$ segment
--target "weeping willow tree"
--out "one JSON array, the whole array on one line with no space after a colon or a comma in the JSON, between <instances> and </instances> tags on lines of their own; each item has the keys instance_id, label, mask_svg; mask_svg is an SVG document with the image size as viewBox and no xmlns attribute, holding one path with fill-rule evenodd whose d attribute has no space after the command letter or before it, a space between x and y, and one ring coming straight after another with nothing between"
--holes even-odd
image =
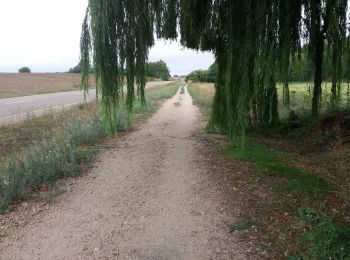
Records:
<instances>
[{"instance_id":1,"label":"weeping willow tree","mask_svg":"<svg viewBox=\"0 0 350 260\"><path fill-rule=\"evenodd\" d=\"M138 97L144 104L145 66L149 49L154 45L154 37L166 39L180 39L181 44L188 48L205 51L210 51L215 54L218 72L211 122L212 126L228 133L232 138L237 136L242 137L248 127L259 130L275 124L278 120L278 95L276 85L276 75L282 75L284 87L283 94L285 105L289 104L289 75L291 61L299 56L302 44L308 44L309 48L308 55L314 77L312 112L315 117L319 114L322 90L322 71L326 46L332 60L332 92L334 101L339 92L342 67L347 64L344 60L349 47L347 40L347 0L245 0L160 0L90 0L83 26L81 41L81 60L83 71L82 83L83 89L87 90L88 71L92 59L105 120L113 127L116 109L124 101L131 112L135 95L134 84L136 79ZM123 95L124 78L128 79L126 99Z\"/></svg>"}]
</instances>

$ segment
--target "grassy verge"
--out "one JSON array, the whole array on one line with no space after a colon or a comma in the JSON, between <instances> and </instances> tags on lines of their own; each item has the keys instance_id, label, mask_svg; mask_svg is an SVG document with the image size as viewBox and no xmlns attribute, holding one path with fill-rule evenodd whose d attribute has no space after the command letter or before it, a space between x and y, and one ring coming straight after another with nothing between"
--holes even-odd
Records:
<instances>
[{"instance_id":1,"label":"grassy verge","mask_svg":"<svg viewBox=\"0 0 350 260\"><path fill-rule=\"evenodd\" d=\"M247 141L245 148L242 150L240 145L225 144L227 159L236 161L239 166L241 161L246 163L250 170L246 174L253 175L255 179L262 179L261 186L267 187L266 192L271 195L272 202L259 201L251 190L243 196L248 197L249 207L252 212L254 221L258 227L259 232L247 235L247 237L259 237L260 244L276 258L305 259L350 259L350 234L348 210L344 206L343 199L338 196L340 187L318 173L308 171L304 168L299 168L293 163L294 155L278 148L272 149L265 145L261 144L263 137L250 136ZM203 113L209 117L214 90L213 85L191 84L188 89L195 102L201 109ZM229 225L231 231L243 230L250 226L252 221L250 216ZM284 141L276 140L279 146Z\"/></svg>"},{"instance_id":2,"label":"grassy verge","mask_svg":"<svg viewBox=\"0 0 350 260\"><path fill-rule=\"evenodd\" d=\"M195 104L198 105L204 115L206 115L208 119L210 116L211 111L212 107L212 101L215 91L215 90L212 86L212 84L206 84L202 83L204 84L191 84L188 86L188 90L193 99Z\"/></svg>"},{"instance_id":3,"label":"grassy verge","mask_svg":"<svg viewBox=\"0 0 350 260\"><path fill-rule=\"evenodd\" d=\"M248 140L244 149L233 146L230 147L229 154L231 157L255 163L260 168L270 175L284 178L284 180L276 186L276 189L294 191L307 196L316 196L325 193L335 192L337 188L334 184L315 174L310 173L291 166L280 158L276 153L271 151L265 147L254 142L254 141Z\"/></svg>"},{"instance_id":4,"label":"grassy verge","mask_svg":"<svg viewBox=\"0 0 350 260\"><path fill-rule=\"evenodd\" d=\"M63 112L52 112L42 117L29 119L22 123L0 129L0 145L7 150L0 157L0 211L7 212L14 203L28 198L50 185L60 178L79 175L82 171L84 165L89 163L94 155L100 150L102 140L107 137L106 130L102 121L97 104L89 104ZM117 129L127 129L134 123L147 118L156 111L161 101L173 96L179 88L179 83L147 90L147 105L142 106L136 101L134 112L130 115L122 107L117 114Z\"/></svg>"}]
</instances>

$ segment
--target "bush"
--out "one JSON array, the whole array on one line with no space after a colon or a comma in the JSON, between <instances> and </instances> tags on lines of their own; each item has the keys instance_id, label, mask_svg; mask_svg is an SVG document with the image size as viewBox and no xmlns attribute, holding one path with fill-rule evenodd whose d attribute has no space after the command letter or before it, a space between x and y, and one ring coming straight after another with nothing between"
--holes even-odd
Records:
<instances>
[{"instance_id":1,"label":"bush","mask_svg":"<svg viewBox=\"0 0 350 260\"><path fill-rule=\"evenodd\" d=\"M69 73L81 73L82 72L81 65L79 64L74 67L69 69Z\"/></svg>"},{"instance_id":2,"label":"bush","mask_svg":"<svg viewBox=\"0 0 350 260\"><path fill-rule=\"evenodd\" d=\"M156 79L161 79L165 81L169 80L170 76L170 71L167 65L164 61L161 60L156 62L151 62L147 63L146 68L146 77Z\"/></svg>"},{"instance_id":3,"label":"bush","mask_svg":"<svg viewBox=\"0 0 350 260\"><path fill-rule=\"evenodd\" d=\"M98 115L95 115L92 119L88 121L78 120L70 123L67 127L68 138L70 141L72 145L89 145L95 143L102 138L106 136L106 132L104 127L103 126L101 119Z\"/></svg>"},{"instance_id":4,"label":"bush","mask_svg":"<svg viewBox=\"0 0 350 260\"><path fill-rule=\"evenodd\" d=\"M28 67L23 67L19 69L18 72L21 73L31 73L31 69Z\"/></svg>"},{"instance_id":5,"label":"bush","mask_svg":"<svg viewBox=\"0 0 350 260\"><path fill-rule=\"evenodd\" d=\"M216 82L217 74L217 64L215 63L213 64L212 64L208 70L198 70L194 71L187 75L187 79L191 80L195 82L203 82L214 83Z\"/></svg>"}]
</instances>

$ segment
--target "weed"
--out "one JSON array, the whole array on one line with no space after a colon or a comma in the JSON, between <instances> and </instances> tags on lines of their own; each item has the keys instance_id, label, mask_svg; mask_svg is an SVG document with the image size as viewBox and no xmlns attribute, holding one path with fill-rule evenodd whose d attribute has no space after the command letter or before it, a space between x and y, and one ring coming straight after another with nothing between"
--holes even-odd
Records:
<instances>
[{"instance_id":1,"label":"weed","mask_svg":"<svg viewBox=\"0 0 350 260\"><path fill-rule=\"evenodd\" d=\"M301 220L305 223L306 227L303 237L306 243L309 245L308 256L314 259L350 259L350 227L342 224L337 223L329 217L320 215L315 209L311 208L300 208L299 213Z\"/></svg>"},{"instance_id":2,"label":"weed","mask_svg":"<svg viewBox=\"0 0 350 260\"><path fill-rule=\"evenodd\" d=\"M247 217L249 218L244 218L234 222L229 225L230 231L231 232L236 231L240 231L248 229L254 225L254 223L251 218Z\"/></svg>"},{"instance_id":3,"label":"weed","mask_svg":"<svg viewBox=\"0 0 350 260\"><path fill-rule=\"evenodd\" d=\"M283 181L277 188L283 190L290 190L306 195L317 195L326 192L332 192L336 190L335 186L320 176L303 171L288 165L279 158L278 155L266 148L260 145L247 141L247 142L242 150L240 146L231 146L230 155L237 158L252 162L263 169L267 169L270 174L271 172L276 176L284 177L288 180Z\"/></svg>"},{"instance_id":4,"label":"weed","mask_svg":"<svg viewBox=\"0 0 350 260\"><path fill-rule=\"evenodd\" d=\"M101 119L98 115L94 115L89 121L79 119L74 121L70 122L66 128L66 130L68 134L68 138L74 146L75 145L83 145L81 144L87 145L92 144L96 142L102 138L106 136L106 132L103 126Z\"/></svg>"}]
</instances>

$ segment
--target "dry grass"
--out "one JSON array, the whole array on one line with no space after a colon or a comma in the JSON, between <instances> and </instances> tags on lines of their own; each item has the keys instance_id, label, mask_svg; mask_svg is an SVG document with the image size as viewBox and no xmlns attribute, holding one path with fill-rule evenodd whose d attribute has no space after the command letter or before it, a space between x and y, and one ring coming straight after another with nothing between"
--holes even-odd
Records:
<instances>
[{"instance_id":1,"label":"dry grass","mask_svg":"<svg viewBox=\"0 0 350 260\"><path fill-rule=\"evenodd\" d=\"M191 85L194 91L203 99L207 101L211 101L215 93L215 91L214 84L208 83L193 83Z\"/></svg>"},{"instance_id":2,"label":"dry grass","mask_svg":"<svg viewBox=\"0 0 350 260\"><path fill-rule=\"evenodd\" d=\"M65 73L33 73L29 74L23 73L0 73L0 98L6 98L38 94L51 93L58 92L79 90L80 86L81 74ZM93 86L95 85L92 79L90 81L90 85Z\"/></svg>"},{"instance_id":3,"label":"dry grass","mask_svg":"<svg viewBox=\"0 0 350 260\"><path fill-rule=\"evenodd\" d=\"M29 115L27 119L18 123L0 127L0 162L7 155L16 152L16 153L33 146L45 139L52 137L55 133L62 132L66 125L74 119L88 119L98 111L98 107L96 103L89 103L85 106L78 106L62 111L50 111L39 117Z\"/></svg>"}]
</instances>

